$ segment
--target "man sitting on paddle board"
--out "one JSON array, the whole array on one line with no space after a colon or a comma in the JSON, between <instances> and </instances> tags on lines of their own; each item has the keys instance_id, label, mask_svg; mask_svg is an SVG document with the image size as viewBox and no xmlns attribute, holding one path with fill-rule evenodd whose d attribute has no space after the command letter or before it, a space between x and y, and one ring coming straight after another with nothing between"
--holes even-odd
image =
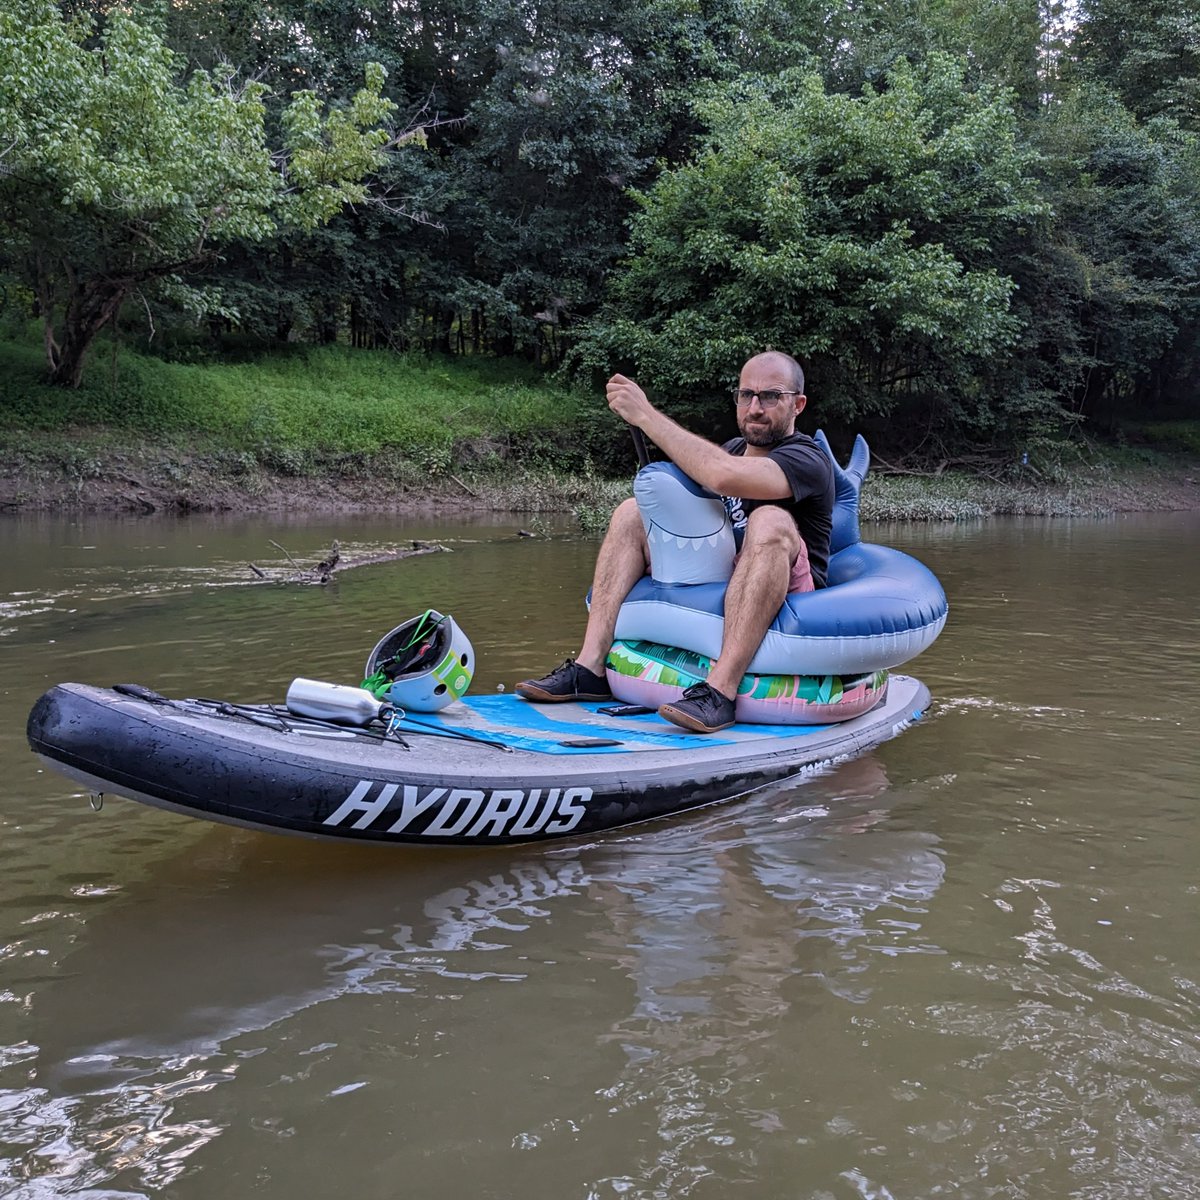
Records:
<instances>
[{"instance_id":1,"label":"man sitting on paddle board","mask_svg":"<svg viewBox=\"0 0 1200 1200\"><path fill-rule=\"evenodd\" d=\"M795 419L806 405L803 370L795 359L775 350L753 356L743 367L735 399L740 437L719 446L686 430L654 407L638 384L618 373L607 382L607 398L610 409L649 438L691 479L724 498L740 549L725 596L723 646L705 681L686 689L679 701L661 706L658 713L670 721L697 733L716 732L733 724L736 693L745 671L788 594L825 586L835 488L831 464L820 447L809 436L795 433ZM604 664L613 641L618 611L631 588L650 568L649 548L637 503L629 498L615 509L596 563L587 628L580 652L543 677L516 684L516 691L529 701L544 702L610 699Z\"/></svg>"}]
</instances>

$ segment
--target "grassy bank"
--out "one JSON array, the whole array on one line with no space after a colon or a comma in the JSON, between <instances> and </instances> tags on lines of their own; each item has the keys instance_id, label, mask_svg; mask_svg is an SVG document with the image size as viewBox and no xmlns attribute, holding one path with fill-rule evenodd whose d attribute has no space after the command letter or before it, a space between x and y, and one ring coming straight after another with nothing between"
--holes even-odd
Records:
<instances>
[{"instance_id":1,"label":"grassy bank","mask_svg":"<svg viewBox=\"0 0 1200 1200\"><path fill-rule=\"evenodd\" d=\"M627 494L634 461L628 436L597 396L553 385L532 371L488 361L407 359L388 353L314 347L232 363L175 362L102 346L77 393L46 387L41 352L28 330L0 342L0 509L21 510L161 511L307 509L491 508L517 512L573 511L588 531L601 527L614 501ZM974 519L997 514L1086 515L1122 510L1200 508L1200 436L1195 425L1179 424L1152 431L1156 445L1095 450L1041 471L1016 469L1005 481L948 473L938 477L873 475L862 502L866 520Z\"/></svg>"},{"instance_id":2,"label":"grassy bank","mask_svg":"<svg viewBox=\"0 0 1200 1200\"><path fill-rule=\"evenodd\" d=\"M307 347L230 362L173 362L102 344L94 354L81 387L74 392L47 386L41 347L24 330L24 337L0 339L0 376L4 381L0 433L25 432L76 439L81 430L106 430L127 440L147 438L173 442L199 438L241 463L289 475L310 473L338 456L364 459L387 453L434 477L456 466L540 460L549 456L568 470L582 470L611 443L615 421L580 392L548 384L534 369L488 360L406 358L384 351L351 351L338 347Z\"/></svg>"}]
</instances>

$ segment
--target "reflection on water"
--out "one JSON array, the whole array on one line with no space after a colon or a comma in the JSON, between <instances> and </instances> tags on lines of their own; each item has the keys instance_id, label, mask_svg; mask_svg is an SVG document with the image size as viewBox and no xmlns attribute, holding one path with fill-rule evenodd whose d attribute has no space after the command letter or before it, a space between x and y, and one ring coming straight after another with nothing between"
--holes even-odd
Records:
<instances>
[{"instance_id":1,"label":"reflection on water","mask_svg":"<svg viewBox=\"0 0 1200 1200\"><path fill-rule=\"evenodd\" d=\"M620 1055L576 1106L513 1126L511 1144L530 1150L571 1124L594 1120L595 1095L602 1093L606 1110L654 1120L664 1137L688 1128L670 1163L646 1164L668 1186L693 1155L687 1150L705 1105L704 1062L719 1059L723 1076L733 1060L769 1043L794 1001L788 992L810 980L836 999L859 1004L871 993L873 962L884 955L939 952L921 934L922 917L943 876L933 837L914 831L885 832L887 781L880 763L865 758L830 773L800 809L781 788L755 798L752 812L715 811L683 830L666 826L598 843L517 857L462 852L443 862L409 855L400 867L378 855L246 837L231 846L221 834L117 895L89 922L86 942L69 950L32 1005L32 1043L10 1065L27 1071L30 1085L11 1093L7 1139L21 1149L11 1177L73 1188L108 1185L153 1191L174 1181L192 1157L236 1118L214 1093L270 1058L276 1087L335 1057L345 1032L339 1006L378 1002L395 1017L440 1006L508 1007L507 990L521 1012L527 991L571 996L562 1033L580 1021L597 1030L596 1047L620 1046ZM403 1084L403 1066L391 1080L345 1078L325 1090L326 1100ZM694 1093L686 1114L676 1110L680 1080ZM587 995L573 995L582 963L591 981ZM293 1024L306 1030L300 1045L285 1050ZM630 1192L616 1177L593 1184Z\"/></svg>"},{"instance_id":2,"label":"reflection on water","mask_svg":"<svg viewBox=\"0 0 1200 1200\"><path fill-rule=\"evenodd\" d=\"M35 540L0 525L21 591L6 594L0 757L6 772L0 829L0 1196L298 1197L336 1190L368 1197L467 1195L628 1198L1079 1198L1190 1196L1200 1164L1200 980L1188 935L1197 905L1200 672L1200 529L1191 517L1130 523L1032 523L894 531L942 575L953 605L950 629L914 666L936 698L930 719L865 758L736 804L591 841L528 849L427 851L314 844L220 828L119 801L94 814L73 786L41 771L22 743L23 716L40 690L58 678L135 679L171 691L277 700L295 673L350 679L379 634L435 598L464 622L483 661L478 686L490 691L577 647L594 543L515 538L514 529L459 530L455 552L349 575L328 589L197 585L193 567L224 581L271 538L299 550L305 530L153 523L83 528L39 524ZM312 546L408 536L381 526L317 530Z\"/></svg>"}]
</instances>

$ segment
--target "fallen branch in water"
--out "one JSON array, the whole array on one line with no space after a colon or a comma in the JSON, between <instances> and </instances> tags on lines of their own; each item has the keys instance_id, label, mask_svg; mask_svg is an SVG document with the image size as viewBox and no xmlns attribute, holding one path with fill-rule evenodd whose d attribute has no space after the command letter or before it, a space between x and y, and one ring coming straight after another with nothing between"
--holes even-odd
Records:
<instances>
[{"instance_id":1,"label":"fallen branch in water","mask_svg":"<svg viewBox=\"0 0 1200 1200\"><path fill-rule=\"evenodd\" d=\"M284 547L273 541L269 544L280 550L297 570L285 576L272 576L253 563L247 565L260 580L322 585L328 583L334 574L360 567L398 561L406 558L438 552L451 552L449 548L437 543L425 543L414 540L409 548L397 548L358 558L342 558L339 544L335 539L328 555L318 563L308 568L302 567Z\"/></svg>"},{"instance_id":2,"label":"fallen branch in water","mask_svg":"<svg viewBox=\"0 0 1200 1200\"><path fill-rule=\"evenodd\" d=\"M296 569L301 569L296 561L287 549L277 542L270 540L269 544L282 552ZM334 545L336 549L336 541Z\"/></svg>"}]
</instances>

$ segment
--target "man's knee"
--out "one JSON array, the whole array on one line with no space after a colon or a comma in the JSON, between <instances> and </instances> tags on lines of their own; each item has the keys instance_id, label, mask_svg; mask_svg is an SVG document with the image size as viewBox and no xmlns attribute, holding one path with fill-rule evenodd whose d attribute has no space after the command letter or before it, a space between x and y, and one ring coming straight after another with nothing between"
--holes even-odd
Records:
<instances>
[{"instance_id":1,"label":"man's knee","mask_svg":"<svg viewBox=\"0 0 1200 1200\"><path fill-rule=\"evenodd\" d=\"M610 518L607 537L622 544L639 546L648 563L649 559L645 528L639 508L635 500L631 498L623 501L615 508Z\"/></svg>"},{"instance_id":2,"label":"man's knee","mask_svg":"<svg viewBox=\"0 0 1200 1200\"><path fill-rule=\"evenodd\" d=\"M743 541L743 551L754 548L780 548L786 551L790 561L794 561L802 553L807 559L807 550L790 515L780 508L773 506L764 506L753 511L748 518Z\"/></svg>"},{"instance_id":3,"label":"man's knee","mask_svg":"<svg viewBox=\"0 0 1200 1200\"><path fill-rule=\"evenodd\" d=\"M610 530L619 530L626 533L636 533L644 537L644 527L636 501L632 498L628 498L620 503L614 510L610 518L609 526Z\"/></svg>"}]
</instances>

